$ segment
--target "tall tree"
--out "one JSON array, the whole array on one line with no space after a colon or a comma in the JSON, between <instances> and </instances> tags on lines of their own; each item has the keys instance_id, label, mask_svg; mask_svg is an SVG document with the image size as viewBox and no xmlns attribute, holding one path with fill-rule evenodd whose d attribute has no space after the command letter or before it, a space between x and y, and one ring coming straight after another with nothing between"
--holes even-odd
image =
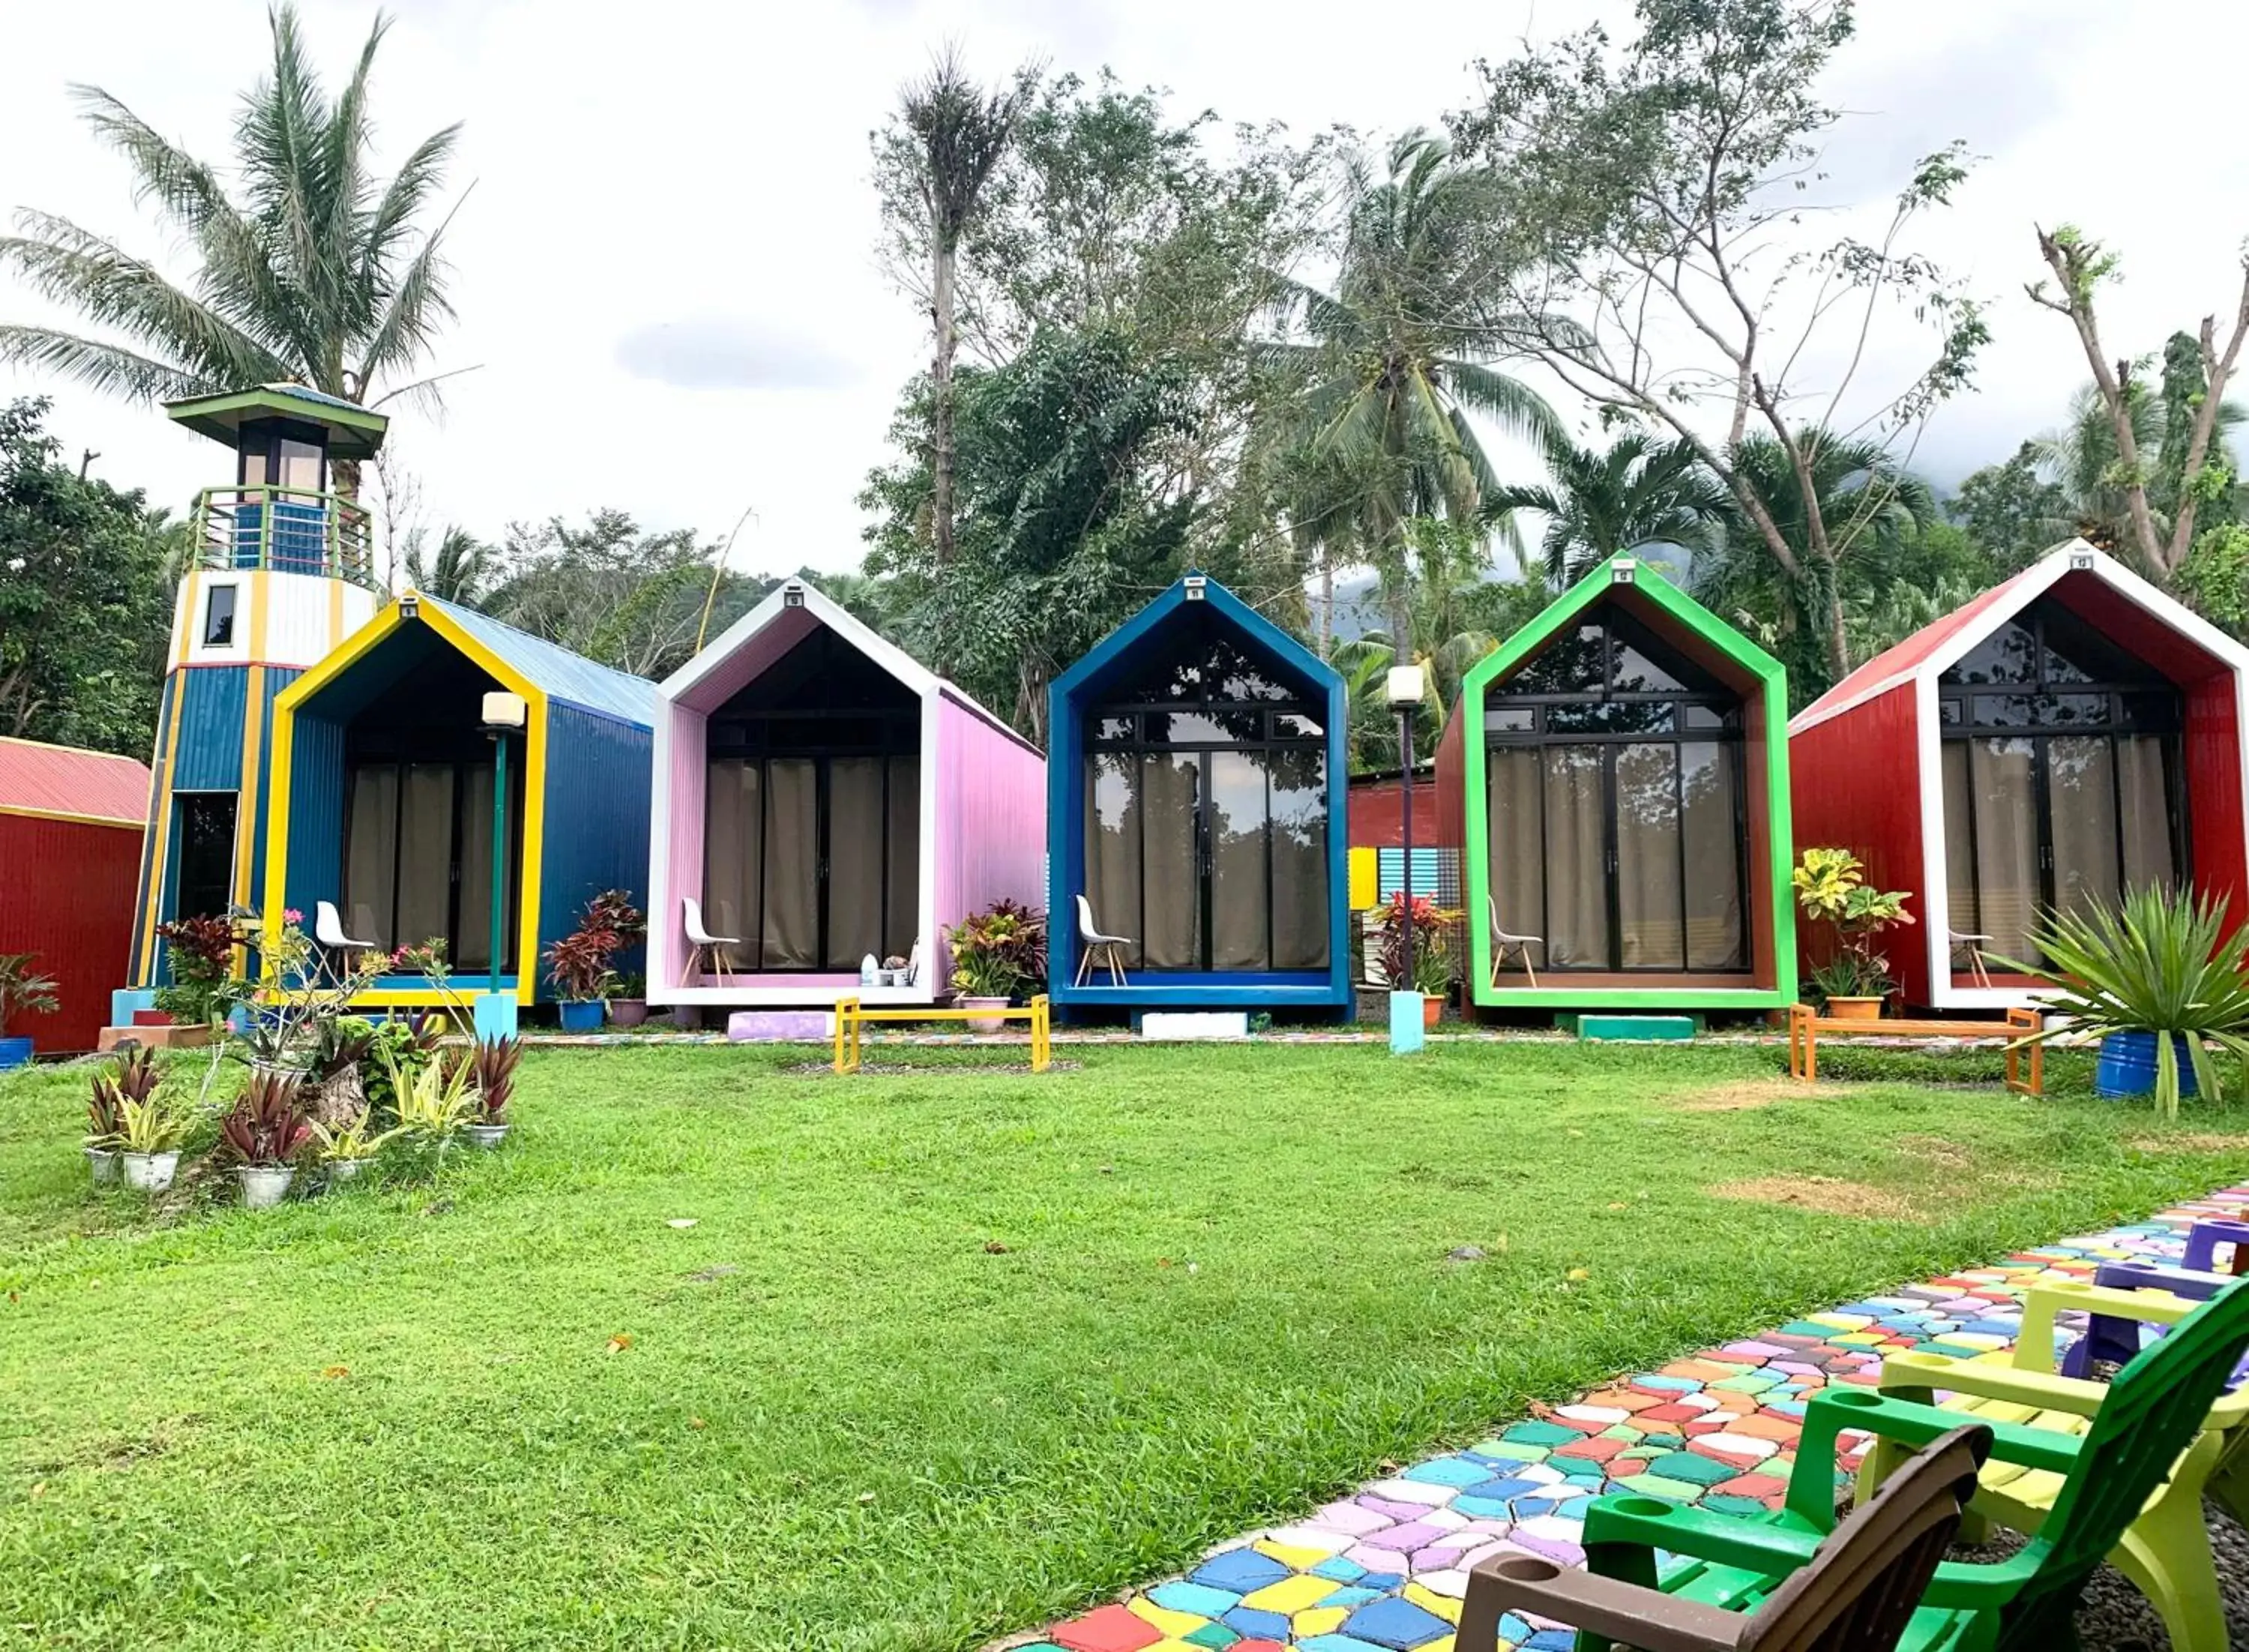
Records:
<instances>
[{"instance_id":1,"label":"tall tree","mask_svg":"<svg viewBox=\"0 0 2249 1652\"><path fill-rule=\"evenodd\" d=\"M2012 572L2025 566L2038 554L2078 530L2068 492L2046 474L2046 449L2035 441L2023 442L2010 458L1968 475L1946 508L1948 516L1993 559L2000 572Z\"/></svg>"},{"instance_id":2,"label":"tall tree","mask_svg":"<svg viewBox=\"0 0 2249 1652\"><path fill-rule=\"evenodd\" d=\"M148 512L138 491L125 494L62 462L59 443L43 428L49 403L32 398L0 405L0 733L146 757L151 748L169 625L172 582L166 566L169 525L160 512Z\"/></svg>"},{"instance_id":3,"label":"tall tree","mask_svg":"<svg viewBox=\"0 0 2249 1652\"><path fill-rule=\"evenodd\" d=\"M230 197L219 171L163 139L117 97L93 86L72 89L93 132L127 160L138 195L187 242L197 263L191 280L177 285L153 264L62 217L27 209L17 216L22 235L0 238L0 264L12 265L36 291L74 308L114 336L86 336L32 325L0 325L0 360L57 372L109 392L146 401L220 393L265 382L292 381L368 406L435 387L434 377L415 377L443 324L452 318L440 252L445 223L425 228L460 127L450 126L421 141L387 182L373 168L369 79L389 20L377 17L341 93L331 100L306 57L295 11L285 3L272 11L271 71L244 99L235 127L233 167L242 195ZM355 492L357 466L338 466L338 488Z\"/></svg>"},{"instance_id":4,"label":"tall tree","mask_svg":"<svg viewBox=\"0 0 2249 1652\"><path fill-rule=\"evenodd\" d=\"M630 674L660 679L693 655L703 631L706 600L712 607L708 630L714 634L761 598L772 584L721 572L715 598L712 594L713 563L723 547L698 540L692 529L644 531L629 513L606 508L591 512L581 525L556 518L537 525L512 524L498 554L495 581L480 602L484 610L512 625Z\"/></svg>"},{"instance_id":5,"label":"tall tree","mask_svg":"<svg viewBox=\"0 0 2249 1652\"><path fill-rule=\"evenodd\" d=\"M1816 83L1854 27L1849 0L1637 0L1638 34L1620 50L1598 28L1481 69L1486 98L1453 121L1462 147L1494 163L1508 232L1522 243L1508 264L1516 284L1490 296L1518 319L1503 335L1595 404L1671 431L1730 487L1743 519L1782 579L1799 590L1836 593L1854 525L1831 522L1818 503L1820 454L1803 444L1805 432L1881 440L1902 454L1932 407L1964 387L1987 332L1977 309L1930 259L1910 250L1908 233L1928 210L1944 204L1966 172L1959 145L1922 160L1902 188L1880 238L1807 249L1799 225L1818 195L1818 149L1837 114L1817 96ZM1752 429L1776 445L1811 504L1791 534L1737 460ZM1920 367L1901 387L1861 385L1861 367L1902 354L1874 342L1898 317L1925 330ZM1850 650L1840 597L1817 616L1829 674L1841 673Z\"/></svg>"},{"instance_id":6,"label":"tall tree","mask_svg":"<svg viewBox=\"0 0 2249 1652\"><path fill-rule=\"evenodd\" d=\"M1560 427L1537 393L1493 367L1524 325L1493 305L1494 189L1489 171L1458 162L1443 138L1412 132L1393 144L1379 176L1360 153L1345 160L1345 208L1334 293L1291 281L1284 290L1283 312L1295 335L1265 346L1263 359L1276 374L1295 375L1296 393L1278 415L1287 438L1362 488L1356 506L1364 540L1391 591L1393 634L1410 631L1406 521L1420 514L1472 524L1499 482L1470 415L1474 412L1518 435L1541 440Z\"/></svg>"},{"instance_id":7,"label":"tall tree","mask_svg":"<svg viewBox=\"0 0 2249 1652\"><path fill-rule=\"evenodd\" d=\"M1546 483L1502 487L1488 503L1488 509L1542 511L1549 520L1543 544L1545 578L1551 585L1564 585L1607 557L1653 543L1674 544L1692 552L1722 530L1731 514L1730 491L1709 472L1694 449L1682 442L1661 440L1643 431L1627 431L1604 450L1581 448L1563 436L1548 440L1543 455L1551 480Z\"/></svg>"},{"instance_id":8,"label":"tall tree","mask_svg":"<svg viewBox=\"0 0 2249 1652\"><path fill-rule=\"evenodd\" d=\"M425 555L426 534L419 528L408 534L402 566L408 583L416 590L449 602L471 607L479 606L489 592L499 566L495 548L479 540L461 526L445 527L433 552Z\"/></svg>"},{"instance_id":9,"label":"tall tree","mask_svg":"<svg viewBox=\"0 0 2249 1652\"><path fill-rule=\"evenodd\" d=\"M938 561L950 562L955 549L956 419L954 376L959 341L957 281L963 243L984 209L987 189L1035 87L1036 71L1026 67L1008 85L988 91L973 79L957 47L946 46L923 76L903 89L891 122L875 137L877 168L888 182L883 191L891 247L902 270L918 259L925 270L925 298L932 324L932 536ZM897 209L910 201L911 212Z\"/></svg>"},{"instance_id":10,"label":"tall tree","mask_svg":"<svg viewBox=\"0 0 2249 1652\"><path fill-rule=\"evenodd\" d=\"M2242 257L2243 286L2221 346L2216 315L2204 317L2194 341L2193 356L2200 383L2180 386L2179 412L2192 412L2182 433L2164 428L2163 456L2176 456L2176 497L2168 524L2158 520L2158 503L2150 495L2162 470L2146 456L2135 407L2147 397L2131 361L2110 359L2101 333L2097 309L2099 288L2118 273L2119 257L2073 225L2062 225L2052 231L2037 230L2039 250L2053 278L2027 285L2032 301L2070 319L2092 373L2101 407L2107 415L2117 456L2115 481L2122 492L2129 531L2129 547L2152 576L2166 582L2182 569L2194 544L2197 518L2205 503L2230 497L2236 482L2232 468L2214 448L2225 397L2249 332L2249 253Z\"/></svg>"}]
</instances>

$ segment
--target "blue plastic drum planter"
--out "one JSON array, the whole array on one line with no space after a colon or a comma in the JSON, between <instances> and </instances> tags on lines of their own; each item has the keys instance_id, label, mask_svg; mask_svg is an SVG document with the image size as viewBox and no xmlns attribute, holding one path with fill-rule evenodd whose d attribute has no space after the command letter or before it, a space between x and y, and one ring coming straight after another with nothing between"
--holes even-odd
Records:
<instances>
[{"instance_id":1,"label":"blue plastic drum planter","mask_svg":"<svg viewBox=\"0 0 2249 1652\"><path fill-rule=\"evenodd\" d=\"M2157 1035L2149 1031L2109 1032L2101 1042L2095 1072L2095 1093L2104 1099L2119 1100L2144 1096L2155 1090L2156 1079ZM2180 1095L2184 1098L2199 1093L2187 1035L2176 1032L2171 1035L2178 1071Z\"/></svg>"},{"instance_id":2,"label":"blue plastic drum planter","mask_svg":"<svg viewBox=\"0 0 2249 1652\"><path fill-rule=\"evenodd\" d=\"M566 1032L582 1033L598 1032L603 1024L606 1004L602 999L580 1001L564 1000L557 1005L561 1030Z\"/></svg>"},{"instance_id":3,"label":"blue plastic drum planter","mask_svg":"<svg viewBox=\"0 0 2249 1652\"><path fill-rule=\"evenodd\" d=\"M0 1038L0 1070L26 1066L31 1061L33 1052L33 1040L28 1037Z\"/></svg>"}]
</instances>

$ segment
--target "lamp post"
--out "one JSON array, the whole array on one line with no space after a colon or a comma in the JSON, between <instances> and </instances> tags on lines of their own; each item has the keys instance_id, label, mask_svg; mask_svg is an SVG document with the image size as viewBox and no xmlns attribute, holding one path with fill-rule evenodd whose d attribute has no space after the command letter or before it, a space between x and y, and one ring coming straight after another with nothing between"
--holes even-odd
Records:
<instances>
[{"instance_id":1,"label":"lamp post","mask_svg":"<svg viewBox=\"0 0 2249 1652\"><path fill-rule=\"evenodd\" d=\"M1419 665L1410 664L1390 668L1386 682L1386 699L1399 718L1403 807L1401 901L1403 930L1401 950L1403 981L1392 983L1392 1040L1393 1051L1420 1048L1422 1025L1419 991L1414 986L1414 929L1413 900L1413 740L1412 721L1426 694L1425 670ZM1401 995L1411 995L1414 1001L1413 1025L1408 1041L1401 1046L1397 1009Z\"/></svg>"},{"instance_id":2,"label":"lamp post","mask_svg":"<svg viewBox=\"0 0 2249 1652\"><path fill-rule=\"evenodd\" d=\"M527 703L523 696L506 690L485 693L482 703L482 728L493 743L495 756L492 812L490 902L490 947L487 995L494 999L500 994L504 930L507 834L508 736L524 730L527 722Z\"/></svg>"}]
</instances>

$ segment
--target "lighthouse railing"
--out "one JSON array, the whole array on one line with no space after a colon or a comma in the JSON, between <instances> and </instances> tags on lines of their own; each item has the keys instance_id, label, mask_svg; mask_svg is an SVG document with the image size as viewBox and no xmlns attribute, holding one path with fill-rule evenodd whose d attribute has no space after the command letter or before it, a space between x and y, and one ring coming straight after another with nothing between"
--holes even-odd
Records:
<instances>
[{"instance_id":1,"label":"lighthouse railing","mask_svg":"<svg viewBox=\"0 0 2249 1652\"><path fill-rule=\"evenodd\" d=\"M253 484L209 488L198 495L195 512L201 566L282 572L341 579L371 587L375 585L371 518L363 507L342 496L273 484Z\"/></svg>"}]
</instances>

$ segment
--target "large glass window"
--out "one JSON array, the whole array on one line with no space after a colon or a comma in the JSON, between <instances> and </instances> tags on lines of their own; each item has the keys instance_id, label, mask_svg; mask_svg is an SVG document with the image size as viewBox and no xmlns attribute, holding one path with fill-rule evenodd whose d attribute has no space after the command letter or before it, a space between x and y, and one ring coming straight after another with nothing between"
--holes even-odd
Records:
<instances>
[{"instance_id":1,"label":"large glass window","mask_svg":"<svg viewBox=\"0 0 2249 1652\"><path fill-rule=\"evenodd\" d=\"M739 938L728 950L748 972L856 972L864 956L908 956L919 936L920 702L911 692L823 627L813 631L708 719L703 910L710 932Z\"/></svg>"},{"instance_id":2,"label":"large glass window","mask_svg":"<svg viewBox=\"0 0 2249 1652\"><path fill-rule=\"evenodd\" d=\"M1530 949L1535 966L1547 970L1747 972L1752 962L1743 910L1746 834L1740 696L1620 609L1604 603L1486 697L1488 882L1495 911L1473 917L1544 939Z\"/></svg>"},{"instance_id":3,"label":"large glass window","mask_svg":"<svg viewBox=\"0 0 2249 1652\"><path fill-rule=\"evenodd\" d=\"M2043 962L2030 937L2046 910L2082 911L2115 903L2127 889L2177 883L2188 862L2182 792L2183 697L2167 679L2060 604L2042 598L1977 647L1939 678L1939 707L1950 919L1954 931L1987 936L1983 950L2027 963Z\"/></svg>"},{"instance_id":4,"label":"large glass window","mask_svg":"<svg viewBox=\"0 0 2249 1652\"><path fill-rule=\"evenodd\" d=\"M1088 711L1083 774L1087 895L1102 929L1131 936L1127 963L1160 972L1324 971L1330 965L1329 812L1324 709L1208 626L1192 624L1173 647Z\"/></svg>"}]
</instances>

